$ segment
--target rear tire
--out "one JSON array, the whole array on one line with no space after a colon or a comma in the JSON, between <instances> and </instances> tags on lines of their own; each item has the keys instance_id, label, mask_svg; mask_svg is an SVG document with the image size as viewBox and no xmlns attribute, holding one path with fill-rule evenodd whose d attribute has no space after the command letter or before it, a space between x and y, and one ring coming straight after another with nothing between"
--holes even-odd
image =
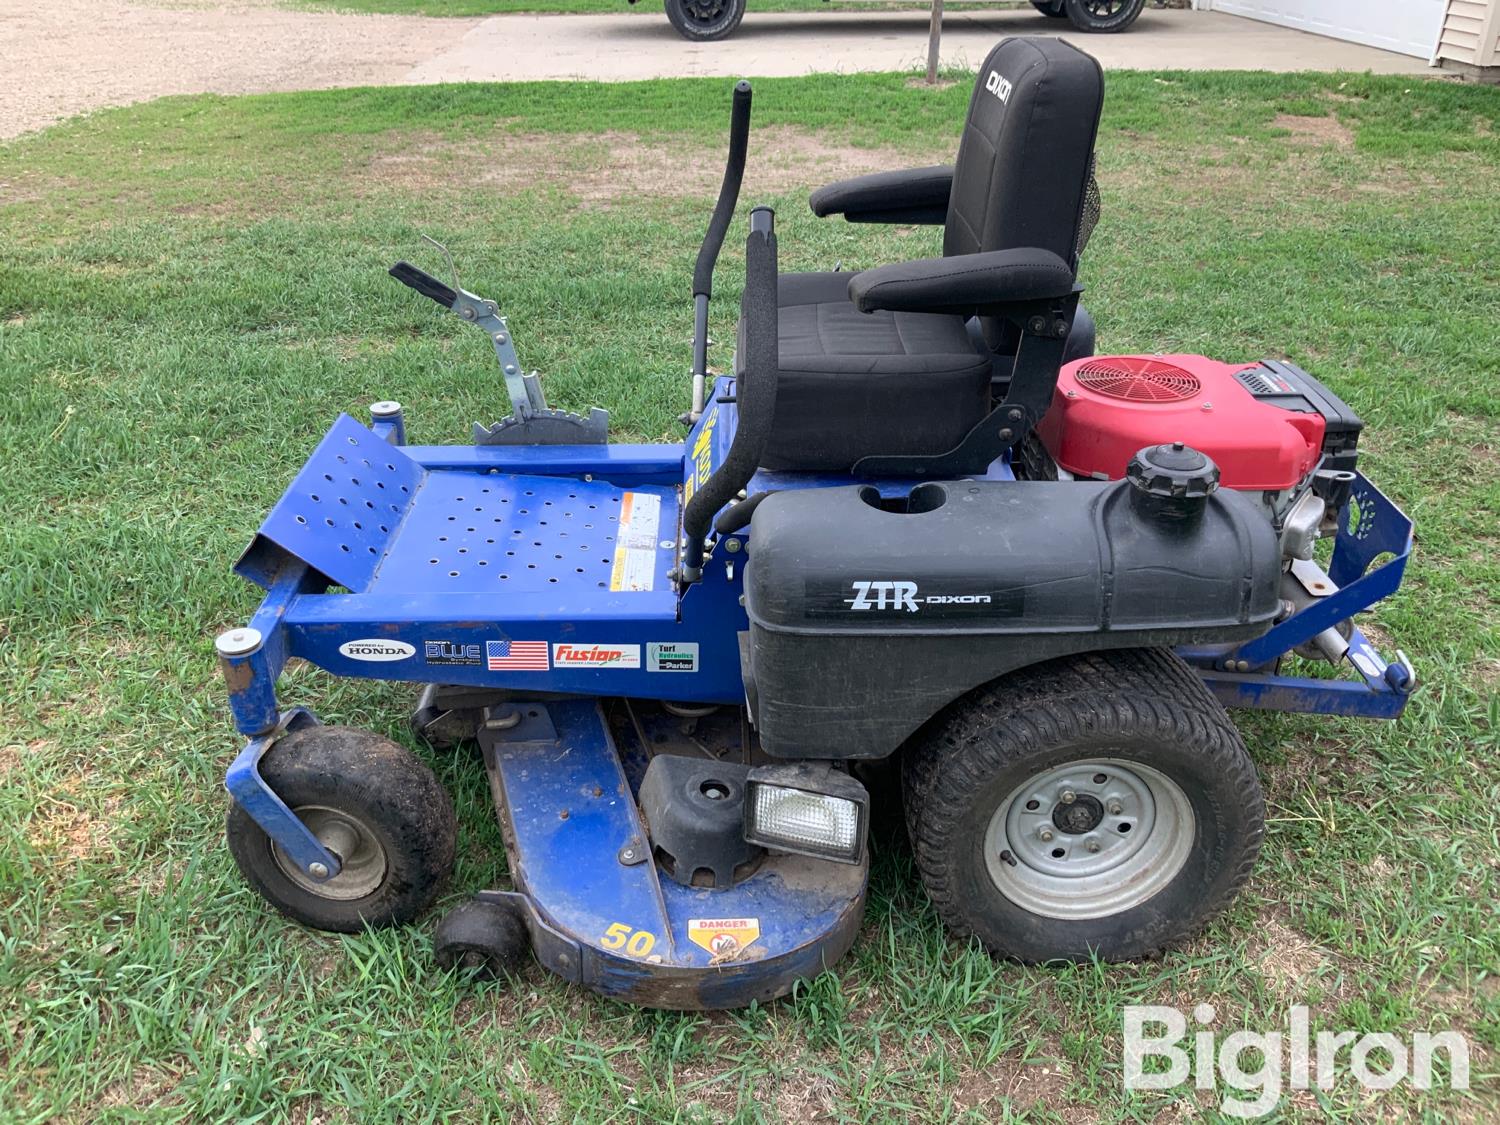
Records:
<instances>
[{"instance_id":1,"label":"rear tire","mask_svg":"<svg viewBox=\"0 0 1500 1125\"><path fill-rule=\"evenodd\" d=\"M238 804L232 802L226 820L227 844L246 881L283 914L313 928L339 933L411 922L428 907L453 869L457 823L450 797L429 768L403 747L370 732L321 724L295 731L276 742L259 764L265 782L340 860L342 870L322 883L305 874Z\"/></svg>"},{"instance_id":2,"label":"rear tire","mask_svg":"<svg viewBox=\"0 0 1500 1125\"><path fill-rule=\"evenodd\" d=\"M671 24L684 39L697 42L715 41L728 37L739 25L746 11L747 0L665 0L665 10Z\"/></svg>"},{"instance_id":3,"label":"rear tire","mask_svg":"<svg viewBox=\"0 0 1500 1125\"><path fill-rule=\"evenodd\" d=\"M1250 875L1264 832L1264 800L1253 764L1226 712L1193 672L1169 650L1107 650L1021 670L973 693L918 734L902 755L908 831L927 892L946 924L959 935L974 934L994 954L1026 961L1147 958L1188 939L1227 906Z\"/></svg>"},{"instance_id":4,"label":"rear tire","mask_svg":"<svg viewBox=\"0 0 1500 1125\"><path fill-rule=\"evenodd\" d=\"M1066 16L1078 30L1091 33L1113 33L1125 30L1135 22L1143 8L1144 0L1064 0Z\"/></svg>"}]
</instances>

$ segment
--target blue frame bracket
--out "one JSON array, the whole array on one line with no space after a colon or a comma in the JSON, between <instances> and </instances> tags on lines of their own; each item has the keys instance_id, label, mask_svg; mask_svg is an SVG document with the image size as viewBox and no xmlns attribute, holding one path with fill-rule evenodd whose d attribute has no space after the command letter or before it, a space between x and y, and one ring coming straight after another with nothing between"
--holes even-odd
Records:
<instances>
[{"instance_id":1,"label":"blue frame bracket","mask_svg":"<svg viewBox=\"0 0 1500 1125\"><path fill-rule=\"evenodd\" d=\"M1340 514L1340 525L1327 575L1317 570L1313 585L1323 578L1330 590L1259 637L1231 650L1186 650L1182 652L1225 706L1390 719L1400 716L1417 684L1416 671L1404 652L1397 651L1395 661L1387 661L1356 626L1352 628L1345 659L1360 678L1334 679L1286 676L1264 670L1285 654L1376 604L1399 589L1414 542L1413 521L1363 475L1357 473L1349 504ZM1376 567L1373 563L1386 553L1393 557Z\"/></svg>"},{"instance_id":2,"label":"blue frame bracket","mask_svg":"<svg viewBox=\"0 0 1500 1125\"><path fill-rule=\"evenodd\" d=\"M338 857L328 850L267 784L260 773L259 764L266 753L282 736L293 731L321 723L307 708L290 709L270 731L252 738L241 751L226 773L225 786L231 797L299 866L312 880L325 881L336 876L342 868Z\"/></svg>"},{"instance_id":3,"label":"blue frame bracket","mask_svg":"<svg viewBox=\"0 0 1500 1125\"><path fill-rule=\"evenodd\" d=\"M1334 590L1233 652L1231 657L1253 668L1266 665L1327 629L1349 619L1395 592L1400 586L1413 543L1413 522L1362 475L1357 473L1350 502L1340 516L1340 526L1327 576ZM1395 557L1371 570L1375 559L1387 552Z\"/></svg>"}]
</instances>

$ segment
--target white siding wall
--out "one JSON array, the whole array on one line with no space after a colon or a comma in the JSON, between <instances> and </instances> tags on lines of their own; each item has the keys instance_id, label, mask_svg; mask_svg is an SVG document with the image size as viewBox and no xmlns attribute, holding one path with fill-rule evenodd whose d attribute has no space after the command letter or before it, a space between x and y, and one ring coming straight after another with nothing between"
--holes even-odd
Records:
<instances>
[{"instance_id":1,"label":"white siding wall","mask_svg":"<svg viewBox=\"0 0 1500 1125\"><path fill-rule=\"evenodd\" d=\"M1477 66L1500 67L1500 0L1448 0L1437 52L1437 57Z\"/></svg>"}]
</instances>

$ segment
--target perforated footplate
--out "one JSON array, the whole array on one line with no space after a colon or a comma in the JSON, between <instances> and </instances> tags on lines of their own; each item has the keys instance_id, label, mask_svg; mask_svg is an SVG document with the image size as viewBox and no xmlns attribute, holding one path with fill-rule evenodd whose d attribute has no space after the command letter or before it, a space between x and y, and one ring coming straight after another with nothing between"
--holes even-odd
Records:
<instances>
[{"instance_id":1,"label":"perforated footplate","mask_svg":"<svg viewBox=\"0 0 1500 1125\"><path fill-rule=\"evenodd\" d=\"M432 471L374 577L371 590L517 593L569 589L609 590L620 535L621 513L627 491L605 482L546 477ZM650 545L656 550L655 591L670 589L666 576L675 553L669 548L677 526L675 493L671 488L632 488L628 492L657 495L661 502L659 527Z\"/></svg>"},{"instance_id":2,"label":"perforated footplate","mask_svg":"<svg viewBox=\"0 0 1500 1125\"><path fill-rule=\"evenodd\" d=\"M410 509L426 475L423 469L397 448L380 439L348 415L341 415L262 525L257 539L239 565L242 572L250 572L261 549L261 539L270 541L338 583L358 593L368 586L390 541Z\"/></svg>"}]
</instances>

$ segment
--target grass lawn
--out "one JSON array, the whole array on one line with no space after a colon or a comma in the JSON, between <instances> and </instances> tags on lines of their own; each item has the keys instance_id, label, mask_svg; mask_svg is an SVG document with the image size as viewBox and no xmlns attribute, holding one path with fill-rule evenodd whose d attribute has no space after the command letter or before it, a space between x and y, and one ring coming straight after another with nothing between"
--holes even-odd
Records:
<instances>
[{"instance_id":1,"label":"grass lawn","mask_svg":"<svg viewBox=\"0 0 1500 1125\"><path fill-rule=\"evenodd\" d=\"M843 963L789 1000L734 1014L680 1015L630 1010L532 971L518 987L472 987L432 969L427 926L345 939L302 930L273 914L241 883L221 842L222 771L236 748L210 640L256 604L228 567L334 415L386 396L404 401L414 442L464 441L469 422L502 414L503 393L485 342L383 275L400 256L438 269L419 231L448 243L470 288L499 299L557 406L609 405L620 440L669 438L686 399L690 267L715 188L730 84L716 81L397 88L257 97L169 99L76 121L0 148L0 1120L794 1120L1183 1120L1217 1104L1209 1093L1121 1091L1121 1006L1215 1004L1219 1031L1284 1029L1288 1004L1310 1004L1314 1030L1464 1031L1473 1045L1473 1093L1359 1090L1343 1062L1333 1091L1286 1096L1289 1118L1492 1120L1500 1113L1500 860L1496 810L1500 795L1500 391L1500 90L1368 77L1113 73L1099 154L1105 210L1082 271L1104 350L1201 350L1229 359L1288 356L1324 379L1367 419L1362 466L1417 518L1420 538L1404 591L1375 614L1375 631L1410 652L1426 683L1399 725L1247 714L1241 723L1265 781L1271 820L1259 872L1232 912L1189 948L1155 963L1046 969L1000 964L944 935L899 846L878 851L862 940ZM761 81L745 201L777 204L783 270L864 265L936 252L935 230L859 228L812 217L804 190L836 175L950 158L967 92L878 75ZM471 760L421 751L456 794L462 859L446 903L507 877L487 790ZM283 699L406 742L407 689L337 682L305 666L283 680ZM739 286L741 219L721 264L714 334L729 339Z\"/></svg>"}]
</instances>

